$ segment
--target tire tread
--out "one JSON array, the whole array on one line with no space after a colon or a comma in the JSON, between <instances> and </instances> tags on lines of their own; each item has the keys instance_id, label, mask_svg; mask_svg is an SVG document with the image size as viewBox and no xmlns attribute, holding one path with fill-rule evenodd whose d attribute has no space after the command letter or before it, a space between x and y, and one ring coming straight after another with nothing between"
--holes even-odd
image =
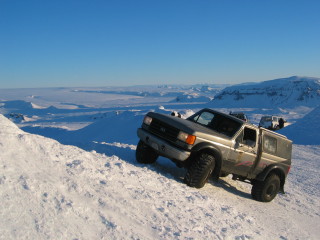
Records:
<instances>
[{"instance_id":1,"label":"tire tread","mask_svg":"<svg viewBox=\"0 0 320 240\"><path fill-rule=\"evenodd\" d=\"M214 167L215 162L215 158L211 155L206 153L201 153L200 155L196 157L194 161L190 166L185 176L184 182L190 187L201 188L204 186L210 175Z\"/></svg>"}]
</instances>

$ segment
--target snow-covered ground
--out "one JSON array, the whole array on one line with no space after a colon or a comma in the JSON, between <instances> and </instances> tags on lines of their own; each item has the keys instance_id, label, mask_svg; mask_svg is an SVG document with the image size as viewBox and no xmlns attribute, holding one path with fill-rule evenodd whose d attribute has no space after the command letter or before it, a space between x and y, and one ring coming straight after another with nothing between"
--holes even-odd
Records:
<instances>
[{"instance_id":1,"label":"snow-covered ground","mask_svg":"<svg viewBox=\"0 0 320 240\"><path fill-rule=\"evenodd\" d=\"M218 183L210 182L201 189L194 189L186 186L182 180L186 171L178 168L167 159L161 158L153 165L138 164L135 159L135 150L137 142L136 130L140 125L144 114L150 110L169 113L173 110L181 112L184 118L199 109L208 106L207 102L174 102L178 96L186 96L185 91L194 96L195 90L204 100L210 96L207 87L191 88L173 88L166 86L159 88L140 88L108 90L94 89L41 89L1 90L0 117L0 197L2 208L0 208L0 239L319 239L320 203L319 172L320 139L316 133L318 129L319 108L308 106L291 106L287 108L266 109L262 108L241 108L246 112L253 123L257 123L262 114L275 114L283 116L292 124L281 131L301 145L294 144L292 166L285 187L286 194L279 194L271 203L261 203L251 199L251 185L234 181L229 177L220 179ZM235 110L226 106L219 109L226 112ZM298 130L302 134L293 134ZM297 138L303 134L306 138Z\"/></svg>"},{"instance_id":2,"label":"snow-covered ground","mask_svg":"<svg viewBox=\"0 0 320 240\"><path fill-rule=\"evenodd\" d=\"M1 189L0 198L3 206L0 212L0 239L7 239L317 239L319 235L320 207L320 193L318 184L320 164L318 160L319 146L308 146L294 145L293 166L286 185L287 194L278 196L272 203L261 203L251 200L250 185L233 181L229 177L215 184L210 183L200 190L187 187L182 181L185 172L164 159L152 166L145 166L135 163L134 146L122 144L112 145L122 150L122 156L100 154L94 151L88 152L74 146L63 145L52 139L23 132L7 119L1 115L0 122L2 127L0 131L0 184Z\"/></svg>"}]
</instances>

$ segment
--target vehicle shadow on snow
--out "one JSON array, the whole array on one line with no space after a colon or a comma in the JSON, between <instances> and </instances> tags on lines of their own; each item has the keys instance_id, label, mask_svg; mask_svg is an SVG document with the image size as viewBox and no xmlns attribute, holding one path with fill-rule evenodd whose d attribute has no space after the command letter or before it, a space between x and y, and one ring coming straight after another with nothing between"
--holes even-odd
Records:
<instances>
[{"instance_id":1,"label":"vehicle shadow on snow","mask_svg":"<svg viewBox=\"0 0 320 240\"><path fill-rule=\"evenodd\" d=\"M226 182L226 178L219 178L218 182L216 181L210 181L208 182L217 187L222 188L226 191L233 194L237 195L243 198L252 199L251 195L252 194L239 189L231 183L230 184L227 180ZM231 182L232 180L235 184L237 182L230 179Z\"/></svg>"}]
</instances>

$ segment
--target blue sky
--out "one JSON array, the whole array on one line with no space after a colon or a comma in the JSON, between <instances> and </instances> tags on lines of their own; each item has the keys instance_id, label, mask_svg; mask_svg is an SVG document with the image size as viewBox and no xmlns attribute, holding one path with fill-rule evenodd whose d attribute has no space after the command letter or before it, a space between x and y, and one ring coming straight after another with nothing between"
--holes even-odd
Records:
<instances>
[{"instance_id":1,"label":"blue sky","mask_svg":"<svg viewBox=\"0 0 320 240\"><path fill-rule=\"evenodd\" d=\"M303 76L320 77L320 1L298 0L268 0L263 1L245 0L155 0L107 0L103 1L89 0L62 0L0 0L0 88L38 87L98 86L155 84L237 83L251 81L260 81L296 75Z\"/></svg>"}]
</instances>

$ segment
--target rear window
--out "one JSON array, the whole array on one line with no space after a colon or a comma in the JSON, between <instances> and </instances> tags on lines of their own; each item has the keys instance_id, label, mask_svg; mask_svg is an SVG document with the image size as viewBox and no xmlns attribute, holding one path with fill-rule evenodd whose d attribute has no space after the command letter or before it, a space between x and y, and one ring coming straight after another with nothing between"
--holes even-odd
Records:
<instances>
[{"instance_id":1,"label":"rear window","mask_svg":"<svg viewBox=\"0 0 320 240\"><path fill-rule=\"evenodd\" d=\"M266 135L264 135L263 148L263 150L267 153L269 153L275 155L277 151L277 139L273 137Z\"/></svg>"},{"instance_id":2,"label":"rear window","mask_svg":"<svg viewBox=\"0 0 320 240\"><path fill-rule=\"evenodd\" d=\"M264 133L263 140L263 151L270 154L275 155L279 157L287 159L291 159L292 149L292 145L291 141L285 140L287 139L276 138L272 136L265 134Z\"/></svg>"}]
</instances>

